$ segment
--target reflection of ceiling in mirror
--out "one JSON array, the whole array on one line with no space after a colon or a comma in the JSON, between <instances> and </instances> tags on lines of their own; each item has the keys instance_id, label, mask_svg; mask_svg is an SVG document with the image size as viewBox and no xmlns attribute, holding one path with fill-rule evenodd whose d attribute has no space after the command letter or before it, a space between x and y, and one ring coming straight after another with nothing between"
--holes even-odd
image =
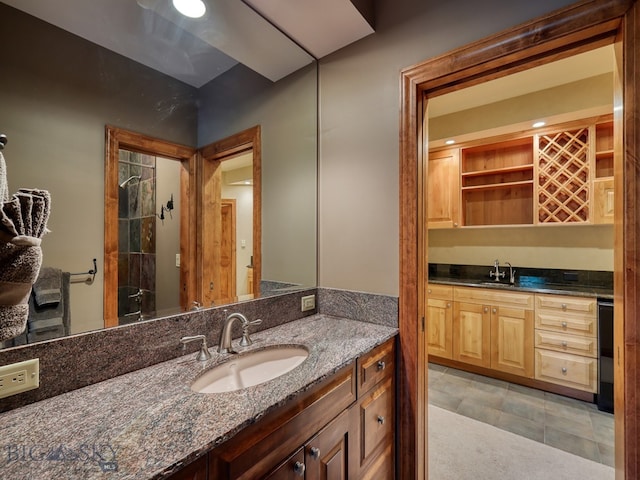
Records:
<instances>
[{"instance_id":1,"label":"reflection of ceiling in mirror","mask_svg":"<svg viewBox=\"0 0 640 480\"><path fill-rule=\"evenodd\" d=\"M433 118L468 109L531 93L607 73L612 72L613 68L613 46L606 46L530 69L433 98L429 99L429 117Z\"/></svg>"},{"instance_id":2,"label":"reflection of ceiling in mirror","mask_svg":"<svg viewBox=\"0 0 640 480\"><path fill-rule=\"evenodd\" d=\"M198 88L229 69L239 62L274 82L311 63L315 59L256 12L264 10L272 15L272 21L318 58L370 34L374 31L349 0L331 0L327 2L304 2L287 5L281 1L270 0L256 3L256 10L240 0L205 0L207 11L201 19L190 19L179 14L168 0L3 0L3 2L90 41ZM324 22L319 22L318 7L323 11Z\"/></svg>"}]
</instances>

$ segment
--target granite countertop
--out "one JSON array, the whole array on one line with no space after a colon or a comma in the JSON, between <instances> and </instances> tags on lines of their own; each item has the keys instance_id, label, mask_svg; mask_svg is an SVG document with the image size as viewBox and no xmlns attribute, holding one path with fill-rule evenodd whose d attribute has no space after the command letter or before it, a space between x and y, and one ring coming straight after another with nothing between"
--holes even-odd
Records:
<instances>
[{"instance_id":1,"label":"granite countertop","mask_svg":"<svg viewBox=\"0 0 640 480\"><path fill-rule=\"evenodd\" d=\"M518 282L514 285L500 282L482 281L461 278L439 277L429 278L429 283L436 284L470 287L477 287L497 289L506 291L569 295L573 296L590 297L596 297L606 299L613 299L613 291L607 288L577 285L567 285L547 283L530 282Z\"/></svg>"},{"instance_id":2,"label":"granite countertop","mask_svg":"<svg viewBox=\"0 0 640 480\"><path fill-rule=\"evenodd\" d=\"M189 385L202 371L224 361L230 354L221 355L211 348L213 358L206 362L197 362L191 354L0 414L1 447L0 478L23 479L43 478L88 479L140 479L163 478L184 464L228 439L244 427L254 422L266 413L334 373L368 351L397 334L397 329L375 324L318 314L257 333L252 336L253 345L241 351L254 350L277 344L300 344L310 349L308 359L291 372L271 381L239 391L215 394L199 394L190 390Z\"/></svg>"}]
</instances>

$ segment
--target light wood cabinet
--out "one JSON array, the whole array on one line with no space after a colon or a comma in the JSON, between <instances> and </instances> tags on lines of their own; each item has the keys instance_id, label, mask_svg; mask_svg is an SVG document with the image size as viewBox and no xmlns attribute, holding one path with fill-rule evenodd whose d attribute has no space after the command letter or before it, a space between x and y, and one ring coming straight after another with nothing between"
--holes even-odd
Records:
<instances>
[{"instance_id":1,"label":"light wood cabinet","mask_svg":"<svg viewBox=\"0 0 640 480\"><path fill-rule=\"evenodd\" d=\"M535 327L535 378L541 380L576 389L596 393L597 387L597 300L593 298L576 297L555 295L536 294Z\"/></svg>"},{"instance_id":2,"label":"light wood cabinet","mask_svg":"<svg viewBox=\"0 0 640 480\"><path fill-rule=\"evenodd\" d=\"M614 147L613 122L610 115L556 125L540 133L532 131L504 135L461 145L456 149L434 151L429 153L428 190L428 228L443 228L473 226L512 225L613 223L613 169Z\"/></svg>"},{"instance_id":3,"label":"light wood cabinet","mask_svg":"<svg viewBox=\"0 0 640 480\"><path fill-rule=\"evenodd\" d=\"M429 152L427 185L428 191L428 204L427 208L428 222L428 228L445 228L458 227L460 222L459 217L460 192L459 187L459 151L458 148Z\"/></svg>"},{"instance_id":4,"label":"light wood cabinet","mask_svg":"<svg viewBox=\"0 0 640 480\"><path fill-rule=\"evenodd\" d=\"M428 354L450 359L453 358L453 286L433 284L427 286L426 332L426 338Z\"/></svg>"},{"instance_id":5,"label":"light wood cabinet","mask_svg":"<svg viewBox=\"0 0 640 480\"><path fill-rule=\"evenodd\" d=\"M498 290L477 288L454 288L454 336L453 340L455 360L529 378L533 378L533 294L502 292Z\"/></svg>"}]
</instances>

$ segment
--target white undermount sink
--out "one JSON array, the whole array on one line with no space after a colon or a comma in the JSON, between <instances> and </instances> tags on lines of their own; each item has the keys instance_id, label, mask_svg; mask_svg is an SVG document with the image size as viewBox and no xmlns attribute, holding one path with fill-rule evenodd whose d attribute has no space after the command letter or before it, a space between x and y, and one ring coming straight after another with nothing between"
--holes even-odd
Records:
<instances>
[{"instance_id":1,"label":"white undermount sink","mask_svg":"<svg viewBox=\"0 0 640 480\"><path fill-rule=\"evenodd\" d=\"M231 357L228 361L205 372L194 380L190 389L199 393L217 393L234 391L260 384L278 377L292 370L299 365L308 357L309 353L305 347L293 345L271 347Z\"/></svg>"}]
</instances>

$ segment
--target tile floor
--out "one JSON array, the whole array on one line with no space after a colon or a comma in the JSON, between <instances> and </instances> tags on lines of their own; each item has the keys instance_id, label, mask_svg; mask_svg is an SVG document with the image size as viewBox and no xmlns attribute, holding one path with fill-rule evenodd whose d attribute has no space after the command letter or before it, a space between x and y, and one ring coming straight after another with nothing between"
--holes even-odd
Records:
<instances>
[{"instance_id":1,"label":"tile floor","mask_svg":"<svg viewBox=\"0 0 640 480\"><path fill-rule=\"evenodd\" d=\"M429 388L428 395L429 403L456 413L493 425L497 427L606 465L614 466L614 428L613 415L598 410L596 405L538 390L430 363L429 368Z\"/></svg>"}]
</instances>

